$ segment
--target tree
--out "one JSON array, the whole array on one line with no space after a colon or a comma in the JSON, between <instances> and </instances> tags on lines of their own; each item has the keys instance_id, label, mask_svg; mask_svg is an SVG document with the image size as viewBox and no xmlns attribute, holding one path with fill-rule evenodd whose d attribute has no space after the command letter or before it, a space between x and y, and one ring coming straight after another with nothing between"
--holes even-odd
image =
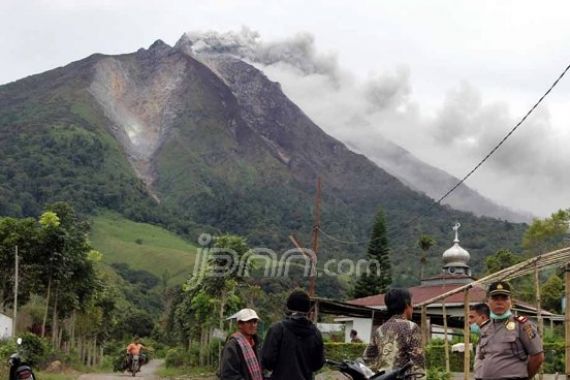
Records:
<instances>
[{"instance_id":1,"label":"tree","mask_svg":"<svg viewBox=\"0 0 570 380\"><path fill-rule=\"evenodd\" d=\"M435 241L431 236L427 235L421 235L419 240L418 241L418 245L422 251L422 255L420 259L421 268L420 273L420 280L423 279L424 275L424 269L427 262L427 253L430 249L435 243Z\"/></svg>"},{"instance_id":2,"label":"tree","mask_svg":"<svg viewBox=\"0 0 570 380\"><path fill-rule=\"evenodd\" d=\"M357 281L351 293L353 298L358 298L385 292L391 283L391 267L389 255L389 251L384 214L381 209L376 215L372 232L367 251L367 259L370 260L368 267L368 271L362 275ZM375 270L370 270L374 267Z\"/></svg>"},{"instance_id":3,"label":"tree","mask_svg":"<svg viewBox=\"0 0 570 380\"><path fill-rule=\"evenodd\" d=\"M509 267L523 261L524 258L515 254L509 250L504 249L496 252L495 255L488 256L485 260L486 265L487 269L487 274L491 274L497 272L501 270Z\"/></svg>"},{"instance_id":4,"label":"tree","mask_svg":"<svg viewBox=\"0 0 570 380\"><path fill-rule=\"evenodd\" d=\"M564 289L564 283L560 277L554 272L543 285L541 290L542 302L542 306L546 309L555 312L561 312L561 300L563 295Z\"/></svg>"},{"instance_id":5,"label":"tree","mask_svg":"<svg viewBox=\"0 0 570 380\"><path fill-rule=\"evenodd\" d=\"M569 238L570 216L570 209L560 210L552 214L549 218L541 219L534 219L532 223L523 236L523 246L526 250L536 252L536 254L544 253L548 250L551 250L561 246Z\"/></svg>"}]
</instances>

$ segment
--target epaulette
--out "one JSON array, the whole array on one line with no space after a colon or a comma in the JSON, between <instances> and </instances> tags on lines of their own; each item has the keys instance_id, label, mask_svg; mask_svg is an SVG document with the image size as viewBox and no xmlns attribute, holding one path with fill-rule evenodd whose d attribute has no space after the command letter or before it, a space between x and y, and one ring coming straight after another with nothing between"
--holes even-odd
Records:
<instances>
[{"instance_id":1,"label":"epaulette","mask_svg":"<svg viewBox=\"0 0 570 380\"><path fill-rule=\"evenodd\" d=\"M528 320L529 319L525 316L517 316L513 318L518 322L522 324L527 322Z\"/></svg>"}]
</instances>

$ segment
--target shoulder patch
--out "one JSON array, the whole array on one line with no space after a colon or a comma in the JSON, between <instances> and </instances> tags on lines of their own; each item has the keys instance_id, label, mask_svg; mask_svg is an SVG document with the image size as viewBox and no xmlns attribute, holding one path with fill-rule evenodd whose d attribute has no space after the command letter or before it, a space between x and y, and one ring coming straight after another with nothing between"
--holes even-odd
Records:
<instances>
[{"instance_id":1,"label":"shoulder patch","mask_svg":"<svg viewBox=\"0 0 570 380\"><path fill-rule=\"evenodd\" d=\"M522 324L522 323L526 323L528 320L529 319L525 316L516 316L514 319L518 322Z\"/></svg>"}]
</instances>

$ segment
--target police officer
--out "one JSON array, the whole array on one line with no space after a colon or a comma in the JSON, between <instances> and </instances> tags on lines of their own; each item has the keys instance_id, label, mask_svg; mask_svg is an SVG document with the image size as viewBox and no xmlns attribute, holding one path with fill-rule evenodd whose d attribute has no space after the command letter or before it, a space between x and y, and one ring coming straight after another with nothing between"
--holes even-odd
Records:
<instances>
[{"instance_id":1,"label":"police officer","mask_svg":"<svg viewBox=\"0 0 570 380\"><path fill-rule=\"evenodd\" d=\"M511 287L506 281L491 283L487 295L491 321L481 327L481 335L478 350L480 365L475 374L476 379L489 380L493 379L510 380L525 380L533 377L538 371L544 359L543 349L541 339L534 324L525 317L519 316L515 317L511 311Z\"/></svg>"}]
</instances>

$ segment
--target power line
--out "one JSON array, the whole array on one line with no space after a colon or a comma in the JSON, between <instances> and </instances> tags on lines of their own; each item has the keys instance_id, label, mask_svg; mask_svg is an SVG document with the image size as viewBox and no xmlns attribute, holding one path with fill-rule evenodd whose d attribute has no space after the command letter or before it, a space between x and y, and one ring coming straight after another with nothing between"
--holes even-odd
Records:
<instances>
[{"instance_id":1,"label":"power line","mask_svg":"<svg viewBox=\"0 0 570 380\"><path fill-rule=\"evenodd\" d=\"M569 64L548 89L529 110L513 128L500 140L498 144L494 146L486 156L456 184L448 191L436 201L430 204L428 208L417 216L402 224L397 228L401 229L406 228L410 226L419 219L433 209L437 205L439 204L461 185L485 163L506 141L526 120L534 111L551 91L554 89L570 68ZM363 244L363 242L356 242L344 241L340 239L337 239L327 234L321 229L320 230L323 236L341 243L350 244ZM391 232L392 231L388 231L387 234Z\"/></svg>"}]
</instances>

